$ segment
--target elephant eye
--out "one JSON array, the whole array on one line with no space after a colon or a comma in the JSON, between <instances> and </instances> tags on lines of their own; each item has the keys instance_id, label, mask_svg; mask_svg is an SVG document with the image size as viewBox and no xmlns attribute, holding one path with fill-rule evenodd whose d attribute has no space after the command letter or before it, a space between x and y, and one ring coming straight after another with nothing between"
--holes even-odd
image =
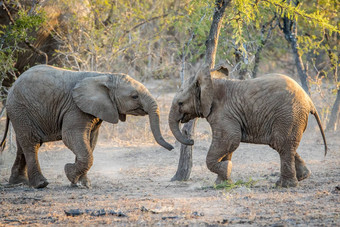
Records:
<instances>
[{"instance_id":1,"label":"elephant eye","mask_svg":"<svg viewBox=\"0 0 340 227\"><path fill-rule=\"evenodd\" d=\"M178 105L181 106L183 105L183 102L179 102Z\"/></svg>"},{"instance_id":2,"label":"elephant eye","mask_svg":"<svg viewBox=\"0 0 340 227\"><path fill-rule=\"evenodd\" d=\"M134 95L133 94L132 99L138 99L138 95Z\"/></svg>"}]
</instances>

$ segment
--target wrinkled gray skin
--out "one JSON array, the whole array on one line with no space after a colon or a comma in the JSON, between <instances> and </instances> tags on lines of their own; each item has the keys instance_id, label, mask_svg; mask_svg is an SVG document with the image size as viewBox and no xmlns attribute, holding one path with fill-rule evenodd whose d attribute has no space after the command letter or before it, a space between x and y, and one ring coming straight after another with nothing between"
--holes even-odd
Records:
<instances>
[{"instance_id":1,"label":"wrinkled gray skin","mask_svg":"<svg viewBox=\"0 0 340 227\"><path fill-rule=\"evenodd\" d=\"M49 184L41 172L37 156L38 149L44 142L61 140L76 156L75 163L69 163L65 165L65 174L74 186L79 182L89 188L90 183L86 175L93 163L93 151L97 142L98 134L102 121L106 121L115 124L120 120L125 121L127 114L139 116L149 115L150 125L154 137L159 144L169 150L174 148L164 140L161 134L159 124L159 109L155 100L144 86L127 75L91 72L75 72L44 65L40 65L31 68L20 76L9 91L6 105L8 117L11 121L16 133L17 147L17 154L8 183L14 184L24 182L36 188L43 188ZM4 145L7 129L1 146Z\"/></svg>"},{"instance_id":2,"label":"wrinkled gray skin","mask_svg":"<svg viewBox=\"0 0 340 227\"><path fill-rule=\"evenodd\" d=\"M208 169L218 175L216 183L230 179L232 155L241 142L260 144L267 144L279 153L281 162L281 175L276 186L289 187L297 186L298 182L310 176L310 172L296 150L306 128L309 112L314 115L319 125L325 144L325 155L327 150L324 133L316 110L310 98L296 82L287 76L277 74L264 76L259 78L242 81L236 81L224 79L211 79L210 74L214 75L217 71L211 71L205 68L194 77L188 79L174 97L169 116L169 125L172 132L178 141L186 145L192 145L193 141L182 135L178 123L185 123L194 118L199 117L206 118L212 128L212 142L207 155L206 162ZM228 70L219 68L220 73Z\"/></svg>"}]
</instances>

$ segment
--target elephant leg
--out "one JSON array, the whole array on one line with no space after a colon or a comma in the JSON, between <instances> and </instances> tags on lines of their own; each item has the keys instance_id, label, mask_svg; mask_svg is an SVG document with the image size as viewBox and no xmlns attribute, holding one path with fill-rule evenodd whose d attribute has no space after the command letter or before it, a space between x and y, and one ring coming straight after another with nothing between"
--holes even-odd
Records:
<instances>
[{"instance_id":1,"label":"elephant leg","mask_svg":"<svg viewBox=\"0 0 340 227\"><path fill-rule=\"evenodd\" d=\"M298 185L298 181L296 176L295 161L296 148L292 146L287 146L287 148L280 150L279 155L280 153L281 170L281 174L280 178L276 184L276 186L287 187L295 187Z\"/></svg>"},{"instance_id":2,"label":"elephant leg","mask_svg":"<svg viewBox=\"0 0 340 227\"><path fill-rule=\"evenodd\" d=\"M240 143L241 137L241 133L233 134L234 135L229 134L225 131L213 131L213 136L212 143L210 147L206 158L206 162L208 169L218 175L215 183L218 184L226 180L230 180L231 178L232 163L231 161L232 153L236 150Z\"/></svg>"},{"instance_id":3,"label":"elephant leg","mask_svg":"<svg viewBox=\"0 0 340 227\"><path fill-rule=\"evenodd\" d=\"M228 163L227 170L227 175L228 181L231 181L230 174L231 176L232 165L232 161L231 163L232 154L234 153L228 153L219 161L222 162ZM225 180L221 178L220 175L217 175L217 177L215 181L216 184L219 184L223 182Z\"/></svg>"},{"instance_id":4,"label":"elephant leg","mask_svg":"<svg viewBox=\"0 0 340 227\"><path fill-rule=\"evenodd\" d=\"M38 150L40 146L40 143L36 143L25 140L20 140L21 139L18 140L23 151L27 165L27 170L29 182L29 185L35 188L43 188L47 186L49 184L45 177L42 175L38 159Z\"/></svg>"},{"instance_id":5,"label":"elephant leg","mask_svg":"<svg viewBox=\"0 0 340 227\"><path fill-rule=\"evenodd\" d=\"M98 124L97 124L91 132L90 137L90 146L93 152L94 149L96 145L98 139L100 124L101 126L101 122ZM87 172L85 173L79 177L79 182L84 186L88 188L92 187L91 186L91 183L87 176Z\"/></svg>"},{"instance_id":6,"label":"elephant leg","mask_svg":"<svg viewBox=\"0 0 340 227\"><path fill-rule=\"evenodd\" d=\"M77 184L81 177L82 183L88 182L86 174L88 170L89 170L93 163L93 159L92 150L89 140L86 135L88 134L83 130L74 128L73 130L63 131L63 143L76 155L75 163L67 163L64 169L67 177L70 181L72 185ZM88 184L84 186L89 186Z\"/></svg>"},{"instance_id":7,"label":"elephant leg","mask_svg":"<svg viewBox=\"0 0 340 227\"><path fill-rule=\"evenodd\" d=\"M17 153L16 158L11 170L11 175L9 179L9 183L12 184L17 184L21 183L28 184L27 167L25 157L22 149L20 145L17 140Z\"/></svg>"},{"instance_id":8,"label":"elephant leg","mask_svg":"<svg viewBox=\"0 0 340 227\"><path fill-rule=\"evenodd\" d=\"M307 168L305 163L301 157L300 157L298 153L296 153L295 156L295 162L296 176L298 181L299 181L303 180L307 178L311 175L311 171Z\"/></svg>"}]
</instances>

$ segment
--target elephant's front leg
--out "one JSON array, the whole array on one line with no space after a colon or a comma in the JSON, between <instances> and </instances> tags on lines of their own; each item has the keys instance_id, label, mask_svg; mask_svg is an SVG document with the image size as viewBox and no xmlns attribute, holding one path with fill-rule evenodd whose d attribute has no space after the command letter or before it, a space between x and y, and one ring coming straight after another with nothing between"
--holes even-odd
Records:
<instances>
[{"instance_id":1,"label":"elephant's front leg","mask_svg":"<svg viewBox=\"0 0 340 227\"><path fill-rule=\"evenodd\" d=\"M235 151L239 145L240 141L240 133L229 133L224 130L213 130L213 136L212 143L210 147L207 155L206 162L208 169L218 175L215 183L218 184L223 181L231 179L231 175L232 165L231 158L233 151Z\"/></svg>"},{"instance_id":2,"label":"elephant's front leg","mask_svg":"<svg viewBox=\"0 0 340 227\"><path fill-rule=\"evenodd\" d=\"M99 129L101 125L102 121L100 119L93 127L93 128L90 133L90 146L93 153L93 151L96 145L99 133ZM92 187L91 186L91 182L87 176L87 172L83 174L79 177L79 182L84 186L88 188Z\"/></svg>"},{"instance_id":3,"label":"elephant's front leg","mask_svg":"<svg viewBox=\"0 0 340 227\"><path fill-rule=\"evenodd\" d=\"M86 172L79 176L79 179L78 180L75 184L74 182L73 184L71 180L71 186L74 187L78 187L78 184L77 184L79 181L81 185L87 188L91 188L91 182L87 176L87 172ZM75 159L75 163L77 163L77 156ZM65 166L65 174L66 172L66 167L67 163ZM71 164L70 162L69 164Z\"/></svg>"},{"instance_id":4,"label":"elephant's front leg","mask_svg":"<svg viewBox=\"0 0 340 227\"><path fill-rule=\"evenodd\" d=\"M89 134L83 129L76 129L63 131L63 141L68 148L73 151L76 156L75 163L67 163L64 168L67 177L70 181L72 185L76 185L80 180L83 185L89 188L89 182L86 175L88 171L91 167L93 163L93 159L92 148L91 149L89 138L87 138Z\"/></svg>"},{"instance_id":5,"label":"elephant's front leg","mask_svg":"<svg viewBox=\"0 0 340 227\"><path fill-rule=\"evenodd\" d=\"M215 184L219 184L226 180L231 181L232 161L231 163L232 154L234 153L228 153L218 162L223 163L227 163L227 168L226 166L227 172L227 179L223 179L223 178L219 176L221 175L217 175L217 177L215 181Z\"/></svg>"}]
</instances>

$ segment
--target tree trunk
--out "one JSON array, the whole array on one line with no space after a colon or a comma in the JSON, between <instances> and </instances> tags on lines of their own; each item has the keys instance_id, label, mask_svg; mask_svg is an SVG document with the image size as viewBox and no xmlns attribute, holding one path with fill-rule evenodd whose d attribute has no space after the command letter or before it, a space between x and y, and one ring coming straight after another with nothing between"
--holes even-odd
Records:
<instances>
[{"instance_id":1,"label":"tree trunk","mask_svg":"<svg viewBox=\"0 0 340 227\"><path fill-rule=\"evenodd\" d=\"M217 50L219 34L222 24L222 19L226 8L230 1L231 0L216 0L216 5L210 30L208 38L206 42L206 56L205 61L211 69L214 67L215 63L216 50ZM182 144L181 147L180 157L177 171L171 181L179 181L188 180L190 177L192 165L192 146L188 146ZM188 139L191 139L194 133L195 126L196 124L197 118L190 121L183 126L182 131L182 135L187 135Z\"/></svg>"},{"instance_id":2,"label":"tree trunk","mask_svg":"<svg viewBox=\"0 0 340 227\"><path fill-rule=\"evenodd\" d=\"M306 92L309 96L310 95L309 86L308 88L307 81L307 73L304 66L301 56L298 51L298 45L297 40L295 34L291 36L291 41L290 41L296 65L298 73L301 83L302 87Z\"/></svg>"},{"instance_id":3,"label":"tree trunk","mask_svg":"<svg viewBox=\"0 0 340 227\"><path fill-rule=\"evenodd\" d=\"M340 88L338 85L337 90L337 95L336 99L332 108L330 119L327 125L326 131L336 131L337 129L337 123L339 123L340 119ZM340 55L338 53L338 58L336 59L333 57L335 53L334 54L330 48L329 47L328 54L333 70L333 73L334 81L337 85L340 81L340 79L338 75L338 71L339 59ZM336 43L338 43L339 38L340 34L336 34L335 39ZM328 44L330 42L329 37L326 32L325 37Z\"/></svg>"},{"instance_id":4,"label":"tree trunk","mask_svg":"<svg viewBox=\"0 0 340 227\"><path fill-rule=\"evenodd\" d=\"M190 177L192 166L192 146L181 145L180 152L180 157L178 167L176 174L172 177L171 181L185 181L189 179ZM187 136L188 139L192 139L193 134L195 129L196 119L194 119L185 124L182 129L182 134L186 136Z\"/></svg>"},{"instance_id":5,"label":"tree trunk","mask_svg":"<svg viewBox=\"0 0 340 227\"><path fill-rule=\"evenodd\" d=\"M206 42L206 57L205 62L209 65L211 69L213 68L215 64L215 60L218 43L219 35L222 24L222 20L224 15L225 10L230 1L231 0L216 0L216 5L210 30L208 38Z\"/></svg>"},{"instance_id":6,"label":"tree trunk","mask_svg":"<svg viewBox=\"0 0 340 227\"><path fill-rule=\"evenodd\" d=\"M334 104L332 108L330 119L327 125L327 131L336 131L337 129L337 124L340 118L340 89L338 89L337 92L337 97Z\"/></svg>"},{"instance_id":7,"label":"tree trunk","mask_svg":"<svg viewBox=\"0 0 340 227\"><path fill-rule=\"evenodd\" d=\"M254 65L251 76L252 78L256 78L257 76L260 60L261 55L263 48L270 37L273 29L275 28L277 24L273 25L274 21L277 19L276 14L269 22L263 25L262 24L261 33L261 42L259 46L258 46L255 54ZM266 32L267 31L267 34L266 37L264 37ZM268 30L268 32L267 29L267 27L269 27Z\"/></svg>"},{"instance_id":8,"label":"tree trunk","mask_svg":"<svg viewBox=\"0 0 340 227\"><path fill-rule=\"evenodd\" d=\"M308 95L310 95L309 86L308 88L307 81L307 73L304 66L301 56L298 51L297 32L296 22L293 21L286 16L283 19L283 27L280 28L284 31L285 38L291 45L298 73L303 89L305 90ZM298 3L297 1L296 6Z\"/></svg>"}]
</instances>

